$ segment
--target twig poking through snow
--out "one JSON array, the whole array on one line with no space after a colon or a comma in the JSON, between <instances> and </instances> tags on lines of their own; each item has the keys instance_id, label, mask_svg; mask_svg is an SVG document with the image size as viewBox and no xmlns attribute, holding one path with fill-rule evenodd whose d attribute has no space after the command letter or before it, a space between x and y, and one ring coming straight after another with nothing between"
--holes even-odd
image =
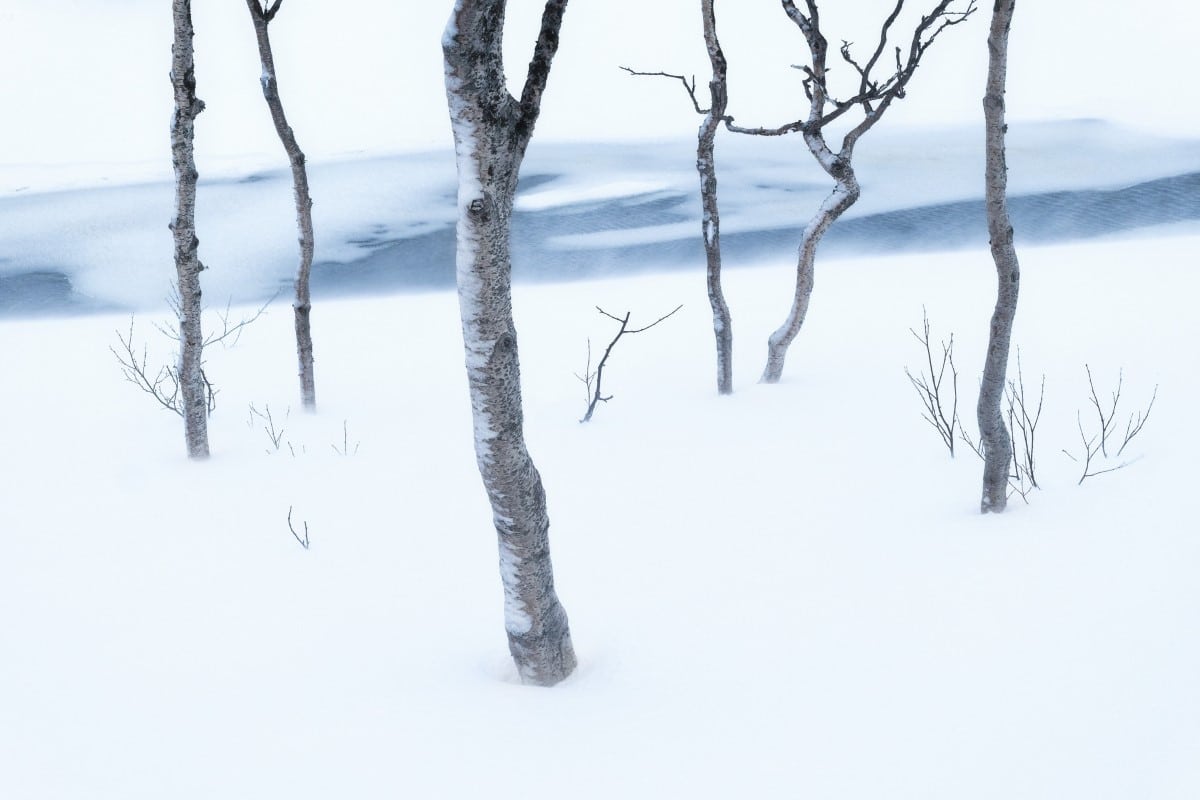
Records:
<instances>
[{"instance_id":1,"label":"twig poking through snow","mask_svg":"<svg viewBox=\"0 0 1200 800\"><path fill-rule=\"evenodd\" d=\"M942 354L939 366L935 367L928 315L923 306L923 335L910 328L910 332L924 348L927 361L928 375L923 371L916 376L906 367L904 372L918 394L925 409L922 417L935 429L953 458L955 454L955 429L959 427L957 382L958 373L953 358L954 337L952 333L947 341L941 341ZM947 367L950 371L951 383L949 392L944 392L943 385ZM951 406L948 414L943 406L947 401Z\"/></svg>"},{"instance_id":2,"label":"twig poking through snow","mask_svg":"<svg viewBox=\"0 0 1200 800\"><path fill-rule=\"evenodd\" d=\"M1098 459L1108 459L1108 438L1114 435L1117 411L1123 388L1123 370L1119 371L1117 386L1110 396L1110 402L1106 404L1100 401L1089 365L1085 364L1090 392L1089 403L1096 410L1099 429L1089 437L1083 425L1081 411L1077 411L1077 426L1080 436L1082 449L1078 457L1065 449L1061 451L1074 461L1083 463L1083 469L1078 484L1082 484L1086 478L1122 469L1136 462L1137 458L1121 461L1113 466L1098 468ZM1148 420L1157 397L1158 386L1155 385L1151 398L1145 409L1129 415L1123 439L1112 458L1120 458L1128 445L1142 430Z\"/></svg>"},{"instance_id":3,"label":"twig poking through snow","mask_svg":"<svg viewBox=\"0 0 1200 800\"><path fill-rule=\"evenodd\" d=\"M306 551L310 549L310 545L309 530L307 520L303 521L303 528L304 532L303 537L297 532L292 522L292 517L293 507L290 505L287 518L288 527L292 535L297 541Z\"/></svg>"},{"instance_id":4,"label":"twig poking through snow","mask_svg":"<svg viewBox=\"0 0 1200 800\"><path fill-rule=\"evenodd\" d=\"M596 308L600 314L620 323L620 329L607 347L595 371L590 369L591 354L590 339L588 343L588 359L584 375L575 376L585 384L590 399L585 416L579 422L586 423L591 419L598 403L610 400L613 395L603 396L601 392L601 381L604 368L615 345L623 335L640 333L656 326L680 310L681 304L670 312L650 324L637 329L628 329L631 312L628 312L621 318L607 312L598 306Z\"/></svg>"}]
</instances>

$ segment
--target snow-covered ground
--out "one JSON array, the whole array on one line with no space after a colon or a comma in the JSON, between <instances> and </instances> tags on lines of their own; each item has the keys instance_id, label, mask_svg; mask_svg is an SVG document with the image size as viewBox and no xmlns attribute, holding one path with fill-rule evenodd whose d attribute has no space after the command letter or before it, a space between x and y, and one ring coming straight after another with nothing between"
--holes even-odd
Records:
<instances>
[{"instance_id":1,"label":"snow-covered ground","mask_svg":"<svg viewBox=\"0 0 1200 800\"><path fill-rule=\"evenodd\" d=\"M131 325L152 366L172 357L159 331L171 280L167 62L170 20L160 0L5 0L0 15L0 103L11 123L0 127L0 743L1 800L262 800L266 798L803 798L811 800L1193 800L1200 795L1200 541L1189 505L1197 474L1196 252L1200 244L1200 117L1178 97L1200 5L1170 0L1141 15L1111 1L1058 0L1023 11L1014 28L1009 165L1023 275L1016 335L1027 385L1047 376L1037 453L1042 488L998 517L978 515L980 464L969 451L952 460L924 421L904 367L920 370L925 355L910 334L927 309L936 339L954 334L963 415L970 426L995 282L979 212L984 16L938 44L907 99L856 150L863 198L823 243L811 312L779 386L756 385L766 342L792 292L795 236L829 187L798 140L719 140L728 296L734 317L736 394L718 398L698 232L692 113L677 84L634 80L615 68L706 70L694 1L574 3L518 198L515 290L529 446L546 482L558 589L571 619L580 669L551 691L520 686L507 652L494 529L475 464L456 300L445 285L452 266L454 177L437 43L447 10L433 3L288 3L273 29L285 103L310 160L318 243L313 313L319 413L298 410L290 307L283 296L229 348L209 348L207 370L219 390L208 463L186 461L180 421L123 380L110 348ZM196 6L200 95L198 229L210 328L228 300L236 319L288 281L297 259L290 182L262 103L249 23L239 2ZM783 122L797 110L796 32L770 3L721 20L739 122ZM1158 397L1123 469L1079 482L1080 423L1091 432L1086 364L1105 398L1123 374L1119 424ZM609 401L586 426L580 370L614 328L594 307L648 321L683 303L678 315L618 345L604 377ZM852 40L869 41L891 0L863 0L870 14L829 2L825 19ZM541 0L511 0L508 59L523 66Z\"/></svg>"},{"instance_id":2,"label":"snow-covered ground","mask_svg":"<svg viewBox=\"0 0 1200 800\"><path fill-rule=\"evenodd\" d=\"M1200 648L1193 633L1200 610L1200 545L1189 509L1200 439L1191 417L1200 382L1189 347L1200 335L1193 304L1197 237L1186 234L1022 249L1024 293L1016 331L1027 381L1048 376L1038 455L1044 489L997 518L977 514L979 464L970 453L951 460L925 424L903 370L924 357L908 332L927 306L937 336L955 333L964 415L970 419L994 277L985 249L822 262L811 314L779 386L755 385L766 335L782 316L792 277L788 262L735 271L727 277L737 343L736 395L715 397L709 314L699 271L516 287L530 448L546 480L559 591L570 615L581 667L552 691L520 687L506 651L493 528L473 460L456 304L450 291L324 302L314 312L320 413L306 417L296 407L290 309L281 300L229 350L212 349L208 371L220 388L210 463L186 463L179 421L123 382L108 349L125 315L0 321L3 558L0 562L0 795L7 798L528 797L569 792L577 797L1044 798L1194 798L1200 791ZM1160 396L1129 468L1076 485L1077 409L1088 425L1086 362L1106 392L1124 367L1127 410L1143 407L1157 383ZM682 302L678 316L617 346L604 386L615 398L582 426L584 349L613 333L594 305L649 320ZM284 421L277 452L249 405ZM136 331L159 357L167 351L145 315ZM313 543L304 551L288 532L288 512Z\"/></svg>"}]
</instances>

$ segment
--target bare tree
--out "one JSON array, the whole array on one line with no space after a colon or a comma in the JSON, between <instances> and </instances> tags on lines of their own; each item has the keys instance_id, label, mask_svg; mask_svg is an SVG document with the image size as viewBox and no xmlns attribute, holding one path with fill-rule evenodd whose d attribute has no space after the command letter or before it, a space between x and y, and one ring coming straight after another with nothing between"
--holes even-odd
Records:
<instances>
[{"instance_id":1,"label":"bare tree","mask_svg":"<svg viewBox=\"0 0 1200 800\"><path fill-rule=\"evenodd\" d=\"M1115 444L1117 428L1117 412L1124 386L1122 369L1119 373L1117 385L1110 395L1110 401L1107 405L1101 401L1089 365L1085 364L1090 392L1089 402L1096 412L1098 426L1091 435L1085 430L1081 412L1077 410L1077 425L1081 441L1080 457L1065 450L1061 451L1074 461L1084 463L1078 484L1082 484L1087 478L1123 469L1138 459L1124 460L1112 466L1109 458L1120 459L1128 446L1141 431L1148 420L1157 397L1158 385L1154 387L1151 399L1145 408L1129 415L1123 437L1119 446ZM1114 450L1110 455L1110 438L1113 443Z\"/></svg>"},{"instance_id":2,"label":"bare tree","mask_svg":"<svg viewBox=\"0 0 1200 800\"><path fill-rule=\"evenodd\" d=\"M314 410L316 405L311 320L310 275L314 251L312 208L304 155L285 116L279 93L268 26L279 10L284 0L262 0L246 0L255 31L262 68L261 85L277 134L289 159L292 171L300 250L300 260L295 279L294 319L302 403L306 410Z\"/></svg>"},{"instance_id":3,"label":"bare tree","mask_svg":"<svg viewBox=\"0 0 1200 800\"><path fill-rule=\"evenodd\" d=\"M525 445L517 340L511 301L510 224L519 169L535 127L568 0L547 0L533 54L519 100L507 91L501 48L507 0L456 0L443 40L446 89L458 163L457 280L478 466L490 501L499 542L500 567L505 599L505 625L511 652L523 682L548 687L566 678L576 665L567 616L555 593L549 549L549 521L543 484Z\"/></svg>"},{"instance_id":4,"label":"bare tree","mask_svg":"<svg viewBox=\"0 0 1200 800\"><path fill-rule=\"evenodd\" d=\"M781 379L787 350L803 325L813 288L815 258L819 242L834 221L855 203L861 192L852 164L854 149L859 139L881 119L894 100L904 97L908 85L926 51L945 30L966 20L976 10L975 0L969 0L962 11L950 10L957 0L941 0L914 28L906 55L896 46L894 68L882 78L874 77L887 48L889 34L906 3L899 0L881 26L878 42L866 62L861 62L851 53L851 43L843 41L838 53L856 77L857 86L846 99L837 99L829 84L828 43L821 28L817 0L805 0L806 13L791 0L781 0L785 13L801 31L809 48L810 63L798 67L804 74L803 86L811 107L806 118L775 128L746 128L733 124L733 118L727 118L727 127L734 132L772 137L799 131L818 164L835 182L834 189L805 228L799 249L796 285L791 309L783 324L769 336L767 362L760 382L775 383ZM848 122L852 111L862 118L843 136L840 149L835 152L825 138L826 128L836 121Z\"/></svg>"},{"instance_id":5,"label":"bare tree","mask_svg":"<svg viewBox=\"0 0 1200 800\"><path fill-rule=\"evenodd\" d=\"M204 103L196 97L194 66L193 31L190 0L173 0L174 42L172 48L172 67L170 75L174 91L174 111L171 127L172 160L175 176L176 215L170 226L174 239L174 256L177 274L179 362L177 373L188 456L196 460L209 457L209 446L207 429L208 393L202 366L203 335L201 325L201 291L199 275L204 268L198 257L198 239L195 232L195 211L197 174L193 149L195 119L204 108Z\"/></svg>"},{"instance_id":6,"label":"bare tree","mask_svg":"<svg viewBox=\"0 0 1200 800\"><path fill-rule=\"evenodd\" d=\"M1019 263L1013 240L1013 229L1007 206L1007 171L1005 149L1005 99L1008 39L1015 0L996 0L988 39L989 65L984 101L986 156L985 183L987 216L991 251L997 273L997 298L990 324L989 340L977 406L977 421L980 431L980 443L984 458L981 506L981 513L1005 511L1007 503L1007 488L1012 447L1010 432L1004 422L1001 405L1005 387L1012 331L1019 293Z\"/></svg>"},{"instance_id":7,"label":"bare tree","mask_svg":"<svg viewBox=\"0 0 1200 800\"><path fill-rule=\"evenodd\" d=\"M588 346L588 358L583 375L575 375L586 386L588 403L585 415L579 422L584 423L590 421L598 404L612 399L612 395L604 396L602 392L603 373L614 347L623 336L641 333L654 327L673 315L682 308L681 304L667 314L647 325L634 329L628 328L631 312L627 312L622 318L607 312L598 306L596 308L601 315L620 323L618 331L605 350L595 370L591 369L591 348L589 339Z\"/></svg>"},{"instance_id":8,"label":"bare tree","mask_svg":"<svg viewBox=\"0 0 1200 800\"><path fill-rule=\"evenodd\" d=\"M923 333L919 334L910 327L910 332L922 346L925 354L927 373L923 369L915 376L906 366L905 373L918 395L924 408L922 418L936 430L952 457L955 456L956 429L961 431L961 424L958 413L958 373L954 358L954 337L952 332L947 340L940 341L942 353L940 360L936 365L928 315L923 307ZM945 389L947 367L950 372L950 385Z\"/></svg>"},{"instance_id":9,"label":"bare tree","mask_svg":"<svg viewBox=\"0 0 1200 800\"><path fill-rule=\"evenodd\" d=\"M731 315L722 289L722 264L715 150L715 137L720 126L725 119L728 100L727 81L727 61L721 48L717 34L713 0L701 0L705 44L711 66L711 77L709 83L710 102L708 108L702 108L697 97L694 77L690 82L685 76L661 72L654 73L640 72L624 67L631 75L664 77L681 81L696 111L704 117L698 133L697 160L702 208L702 236L705 248L708 295L712 309L717 361L717 387L720 394L732 394L732 326Z\"/></svg>"}]
</instances>

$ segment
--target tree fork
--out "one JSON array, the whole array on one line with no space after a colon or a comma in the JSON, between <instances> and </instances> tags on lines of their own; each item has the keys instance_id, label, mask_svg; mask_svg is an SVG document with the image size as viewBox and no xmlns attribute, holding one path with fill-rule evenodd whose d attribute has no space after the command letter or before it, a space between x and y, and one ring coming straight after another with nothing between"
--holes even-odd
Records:
<instances>
[{"instance_id":1,"label":"tree fork","mask_svg":"<svg viewBox=\"0 0 1200 800\"><path fill-rule=\"evenodd\" d=\"M760 382L776 383L781 379L787 350L805 322L814 282L814 269L817 246L827 230L859 197L859 186L851 165L856 142L880 120L893 101L904 98L907 86L927 50L946 29L967 20L976 10L975 0L968 0L962 11L949 10L956 0L939 0L914 28L906 55L897 47L894 71L880 79L872 76L887 48L889 33L905 5L905 0L897 0L891 13L881 23L878 41L866 63L860 63L851 52L849 43L843 43L837 53L858 78L857 91L846 99L837 99L829 89L828 42L822 31L817 0L805 0L805 12L792 0L782 0L783 11L802 33L809 51L809 63L797 67L804 74L803 87L810 104L808 117L773 128L736 126L732 117L725 117L726 128L734 132L762 136L779 136L800 131L812 155L836 185L806 228L798 252L796 285L792 304L784 323L769 336L767 360ZM840 149L835 152L825 139L824 128L857 108L863 117L843 136Z\"/></svg>"},{"instance_id":2,"label":"tree fork","mask_svg":"<svg viewBox=\"0 0 1200 800\"><path fill-rule=\"evenodd\" d=\"M471 397L477 462L493 511L493 522L497 533L509 648L524 683L551 687L569 676L577 665L565 612L555 592L549 548L549 522L543 485L524 442L519 360L511 299L510 225L519 169L537 119L567 0L546 0L541 27L520 100L508 93L501 54L506 0L457 0L443 38L446 90L456 150L459 177L456 268L469 389Z\"/></svg>"}]
</instances>

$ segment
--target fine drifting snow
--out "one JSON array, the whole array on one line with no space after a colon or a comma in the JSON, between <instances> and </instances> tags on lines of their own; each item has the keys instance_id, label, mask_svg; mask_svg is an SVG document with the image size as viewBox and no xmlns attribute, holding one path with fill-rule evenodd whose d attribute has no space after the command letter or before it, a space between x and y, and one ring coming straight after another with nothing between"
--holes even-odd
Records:
<instances>
[{"instance_id":1,"label":"fine drifting snow","mask_svg":"<svg viewBox=\"0 0 1200 800\"><path fill-rule=\"evenodd\" d=\"M1188 521L1200 438L1191 418L1200 383L1189 347L1200 336L1193 260L1200 238L1183 236L1022 249L1024 291L1016 331L1027 381L1048 375L1040 448L1043 490L998 518L977 514L980 464L969 453L951 461L923 421L902 369L924 358L909 333L927 306L937 336L954 332L967 417L984 346L994 273L985 251L823 262L810 315L779 386L756 386L765 338L785 309L793 272L787 263L734 272L727 280L737 342L736 395L714 393L710 325L701 272L516 288L530 448L546 480L558 581L581 660L577 674L553 691L520 687L506 651L491 515L475 469L455 298L448 292L323 304L314 310L321 413L290 416L277 453L247 405L284 417L295 401L290 314L281 302L233 348L209 352L208 373L220 387L210 463L185 462L179 422L122 382L108 348L124 316L0 323L0 371L5 375L0 558L0 796L17 798L512 797L551 796L891 798L1193 798L1200 794L1200 646L1190 633L1200 612L1200 542ZM1086 361L1106 391L1123 366L1131 411L1161 386L1132 467L1075 486L1076 409L1086 409ZM614 399L582 426L584 344L613 334L593 306L650 317L684 302L684 310L650 332L619 344L604 380ZM311 530L312 550L301 549L286 528L288 509ZM153 358L166 353L145 319Z\"/></svg>"},{"instance_id":2,"label":"fine drifting snow","mask_svg":"<svg viewBox=\"0 0 1200 800\"><path fill-rule=\"evenodd\" d=\"M532 144L518 197L514 263L516 278L557 281L683 266L702 256L693 140L644 144ZM0 314L157 308L169 293L172 185L164 180L129 186L81 186L49 171L40 176L0 165ZM1014 125L1010 146L1014 218L1029 241L1061 241L1162 222L1200 220L1200 142L1151 137L1095 120ZM455 171L453 153L447 151L311 164L316 244L313 285L314 296L451 287L454 274ZM973 126L947 129L883 131L860 146L856 161L864 194L822 242L825 255L986 246L978 130ZM291 177L280 158L276 170L248 158L198 164L202 175L196 211L205 296L215 305L260 301L290 287L296 263ZM832 188L800 141L726 136L718 144L724 255L729 266L786 258L795 253L801 229ZM103 172L108 182L146 178L144 164ZM99 179L89 166L79 174Z\"/></svg>"}]
</instances>

